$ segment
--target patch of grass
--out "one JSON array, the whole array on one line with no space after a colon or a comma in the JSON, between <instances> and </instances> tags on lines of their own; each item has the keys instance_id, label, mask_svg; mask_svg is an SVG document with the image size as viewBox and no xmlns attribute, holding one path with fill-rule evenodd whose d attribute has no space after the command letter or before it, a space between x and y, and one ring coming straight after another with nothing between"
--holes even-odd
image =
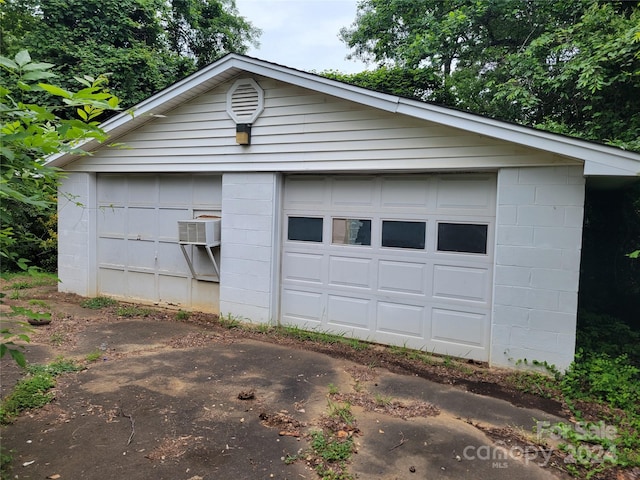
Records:
<instances>
[{"instance_id":1,"label":"patch of grass","mask_svg":"<svg viewBox=\"0 0 640 480\"><path fill-rule=\"evenodd\" d=\"M21 280L23 281L17 281L13 283L9 286L10 289L15 290L21 290L31 288L32 286L30 282L26 280Z\"/></svg>"},{"instance_id":2,"label":"patch of grass","mask_svg":"<svg viewBox=\"0 0 640 480\"><path fill-rule=\"evenodd\" d=\"M253 325L253 330L258 333L266 335L273 332L275 328L274 326L268 323L261 323L263 322Z\"/></svg>"},{"instance_id":3,"label":"patch of grass","mask_svg":"<svg viewBox=\"0 0 640 480\"><path fill-rule=\"evenodd\" d=\"M352 453L353 443L352 438L348 437L344 440L338 440L333 435L329 435L321 431L315 431L310 433L312 441L310 446L316 454L328 462L338 462L348 460Z\"/></svg>"},{"instance_id":4,"label":"patch of grass","mask_svg":"<svg viewBox=\"0 0 640 480\"><path fill-rule=\"evenodd\" d=\"M59 332L54 332L49 338L50 342L54 345L58 346L62 345L65 341L66 337L63 333Z\"/></svg>"},{"instance_id":5,"label":"patch of grass","mask_svg":"<svg viewBox=\"0 0 640 480\"><path fill-rule=\"evenodd\" d=\"M354 480L353 476L347 472L347 463L354 452L354 441L351 433L355 428L355 418L352 413L350 404L334 402L328 399L328 417L323 418L323 430L312 430L307 438L310 442L309 448L305 450L299 450L297 455L287 455L284 459L285 464L290 464L302 459L313 467L317 474L324 480ZM337 386L329 384L330 395L338 393Z\"/></svg>"},{"instance_id":6,"label":"patch of grass","mask_svg":"<svg viewBox=\"0 0 640 480\"><path fill-rule=\"evenodd\" d=\"M320 431L315 431L310 433L311 439L311 449L315 458L315 469L319 476L324 480L352 480L354 477L346 471L346 463L350 458L353 452L353 439L350 437L340 439L333 435Z\"/></svg>"},{"instance_id":7,"label":"patch of grass","mask_svg":"<svg viewBox=\"0 0 640 480\"><path fill-rule=\"evenodd\" d=\"M337 386L332 383L331 382L328 386L329 391L329 395L335 395L339 393L339 390Z\"/></svg>"},{"instance_id":8,"label":"patch of grass","mask_svg":"<svg viewBox=\"0 0 640 480\"><path fill-rule=\"evenodd\" d=\"M146 317L152 315L154 311L152 309L135 306L119 306L116 310L116 315L123 317Z\"/></svg>"},{"instance_id":9,"label":"patch of grass","mask_svg":"<svg viewBox=\"0 0 640 480\"><path fill-rule=\"evenodd\" d=\"M345 344L354 350L358 351L362 351L367 350L370 346L368 343L363 341L356 338L348 338L340 337L340 343Z\"/></svg>"},{"instance_id":10,"label":"patch of grass","mask_svg":"<svg viewBox=\"0 0 640 480\"><path fill-rule=\"evenodd\" d=\"M94 350L85 356L85 360L90 363L94 362L98 360L102 357L103 352L99 350Z\"/></svg>"},{"instance_id":11,"label":"patch of grass","mask_svg":"<svg viewBox=\"0 0 640 480\"><path fill-rule=\"evenodd\" d=\"M413 350L408 353L408 358L410 359L419 361L427 365L433 365L438 363L432 354L428 352L424 352L420 350Z\"/></svg>"},{"instance_id":12,"label":"patch of grass","mask_svg":"<svg viewBox=\"0 0 640 480\"><path fill-rule=\"evenodd\" d=\"M71 360L59 359L52 363L47 365L40 365L36 364L27 366L27 376L18 382L11 393L4 399L0 405L0 423L4 424L9 423L12 419L23 411L42 407L50 402L54 397L50 391L55 385L55 377L64 373L78 371L80 368Z\"/></svg>"},{"instance_id":13,"label":"patch of grass","mask_svg":"<svg viewBox=\"0 0 640 480\"><path fill-rule=\"evenodd\" d=\"M389 348L389 352L395 355L403 357L407 357L409 356L411 351L405 346L407 345L400 346L396 345L392 345L387 348Z\"/></svg>"},{"instance_id":14,"label":"patch of grass","mask_svg":"<svg viewBox=\"0 0 640 480\"><path fill-rule=\"evenodd\" d=\"M355 422L355 418L351 410L351 406L348 402L343 404L338 403L328 399L328 412L329 416L343 422L347 425L351 425Z\"/></svg>"},{"instance_id":15,"label":"patch of grass","mask_svg":"<svg viewBox=\"0 0 640 480\"><path fill-rule=\"evenodd\" d=\"M39 307L43 309L50 309L50 306L46 301L38 299L30 299L28 302L29 306L30 305Z\"/></svg>"},{"instance_id":16,"label":"patch of grass","mask_svg":"<svg viewBox=\"0 0 640 480\"><path fill-rule=\"evenodd\" d=\"M1 277L8 281L13 280L6 288L15 291L28 289L43 286L52 286L57 285L58 281L57 275L36 270L32 270L28 273L21 272L12 274L3 274Z\"/></svg>"},{"instance_id":17,"label":"patch of grass","mask_svg":"<svg viewBox=\"0 0 640 480\"><path fill-rule=\"evenodd\" d=\"M384 396L380 394L376 394L374 400L377 406L385 406L390 405L392 401L392 397L390 396Z\"/></svg>"},{"instance_id":18,"label":"patch of grass","mask_svg":"<svg viewBox=\"0 0 640 480\"><path fill-rule=\"evenodd\" d=\"M222 326L227 329L231 329L240 328L242 325L241 321L237 318L233 316L229 314L225 316L220 316L218 320L221 325Z\"/></svg>"},{"instance_id":19,"label":"patch of grass","mask_svg":"<svg viewBox=\"0 0 640 480\"><path fill-rule=\"evenodd\" d=\"M52 363L43 365L41 364L31 364L26 367L27 372L32 375L39 374L48 374L55 377L65 373L70 373L82 370L82 367L72 360L59 357Z\"/></svg>"},{"instance_id":20,"label":"patch of grass","mask_svg":"<svg viewBox=\"0 0 640 480\"><path fill-rule=\"evenodd\" d=\"M91 309L100 309L112 306L117 304L117 301L111 298L102 296L98 296L84 300L80 304L81 307Z\"/></svg>"},{"instance_id":21,"label":"patch of grass","mask_svg":"<svg viewBox=\"0 0 640 480\"><path fill-rule=\"evenodd\" d=\"M180 310L176 313L175 318L176 320L180 321L184 321L188 320L191 316L191 313L187 311L181 310Z\"/></svg>"},{"instance_id":22,"label":"patch of grass","mask_svg":"<svg viewBox=\"0 0 640 480\"><path fill-rule=\"evenodd\" d=\"M316 330L305 330L296 326L282 326L277 328L279 334L302 341L308 341L330 345L341 344L346 344L357 350L363 350L369 348L369 344L361 340L353 338L348 338L343 335Z\"/></svg>"},{"instance_id":23,"label":"patch of grass","mask_svg":"<svg viewBox=\"0 0 640 480\"><path fill-rule=\"evenodd\" d=\"M0 480L8 480L12 478L10 469L11 464L13 460L12 452L7 452L0 444Z\"/></svg>"},{"instance_id":24,"label":"patch of grass","mask_svg":"<svg viewBox=\"0 0 640 480\"><path fill-rule=\"evenodd\" d=\"M55 385L55 383L52 376L47 374L32 375L17 383L14 389L10 395L6 397L0 406L0 423L7 424L14 417L24 410L39 408L47 404L53 399L53 394L48 391Z\"/></svg>"}]
</instances>

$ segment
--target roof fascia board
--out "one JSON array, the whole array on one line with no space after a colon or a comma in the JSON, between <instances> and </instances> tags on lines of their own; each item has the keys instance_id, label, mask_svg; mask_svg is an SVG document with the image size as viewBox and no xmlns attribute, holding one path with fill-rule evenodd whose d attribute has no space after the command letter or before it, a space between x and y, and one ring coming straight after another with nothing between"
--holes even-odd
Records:
<instances>
[{"instance_id":1,"label":"roof fascia board","mask_svg":"<svg viewBox=\"0 0 640 480\"><path fill-rule=\"evenodd\" d=\"M580 160L585 162L599 164L600 168L588 169L593 172L600 171L599 175L606 175L606 169L611 168L611 175L620 175L635 176L640 175L640 154L582 140L555 134L529 127L522 126L456 110L406 99L400 99L397 112L441 124L491 137L509 141L522 145ZM614 167L602 157L613 157L620 163Z\"/></svg>"},{"instance_id":2,"label":"roof fascia board","mask_svg":"<svg viewBox=\"0 0 640 480\"><path fill-rule=\"evenodd\" d=\"M640 176L640 154L538 130L440 106L373 91L250 57L230 54L137 104L132 111L122 112L100 125L107 134L146 114L161 113L166 110L171 100L187 101L198 94L194 87L205 85L218 76L235 69L266 77L389 112L402 114L448 126L579 160L585 162L585 174ZM69 154L60 154L50 158L47 163L53 166L63 166ZM616 164L612 165L611 159L615 159Z\"/></svg>"}]
</instances>

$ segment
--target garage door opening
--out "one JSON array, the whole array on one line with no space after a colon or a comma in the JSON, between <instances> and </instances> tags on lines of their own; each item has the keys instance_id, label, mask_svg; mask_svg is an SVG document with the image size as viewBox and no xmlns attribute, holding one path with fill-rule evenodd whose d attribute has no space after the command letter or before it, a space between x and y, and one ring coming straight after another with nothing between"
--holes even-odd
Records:
<instances>
[{"instance_id":1,"label":"garage door opening","mask_svg":"<svg viewBox=\"0 0 640 480\"><path fill-rule=\"evenodd\" d=\"M283 324L330 332L386 344L400 345L432 352L487 361L489 354L492 271L495 222L496 178L494 174L425 175L354 176L317 176L293 175L285 178L281 296L281 320Z\"/></svg>"}]
</instances>

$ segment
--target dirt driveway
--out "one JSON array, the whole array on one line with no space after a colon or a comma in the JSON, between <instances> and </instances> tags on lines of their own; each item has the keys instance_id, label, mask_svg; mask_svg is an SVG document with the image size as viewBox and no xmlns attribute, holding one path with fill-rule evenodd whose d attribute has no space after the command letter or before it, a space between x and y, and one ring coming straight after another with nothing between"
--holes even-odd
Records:
<instances>
[{"instance_id":1,"label":"dirt driveway","mask_svg":"<svg viewBox=\"0 0 640 480\"><path fill-rule=\"evenodd\" d=\"M192 315L189 321L176 321L176 312L159 310L140 317L118 316L115 309L90 310L79 306L81 298L62 294L47 286L6 302L26 305L35 298L54 312L52 324L36 328L25 354L31 363L47 363L61 355L85 363L85 370L58 377L55 401L42 409L25 413L1 430L3 452L12 451L11 478L26 479L283 479L321 479L316 470L327 459L316 452L312 432L330 431L333 437L353 440L353 452L344 469L331 478L390 479L538 479L565 478L555 466L559 460L518 440L516 433L530 432L537 421L559 421L559 406L552 402L532 404L533 397L519 395L486 380L500 372L473 365L478 375L450 376L449 385L428 380L416 365L402 365L387 349L372 347L359 352L346 346L306 343L220 324L206 315ZM2 392L5 396L22 373L5 357L2 361ZM470 392L491 390L502 399ZM3 315L3 324L15 318ZM433 367L430 375L441 375ZM345 423L345 410L351 415Z\"/></svg>"}]
</instances>

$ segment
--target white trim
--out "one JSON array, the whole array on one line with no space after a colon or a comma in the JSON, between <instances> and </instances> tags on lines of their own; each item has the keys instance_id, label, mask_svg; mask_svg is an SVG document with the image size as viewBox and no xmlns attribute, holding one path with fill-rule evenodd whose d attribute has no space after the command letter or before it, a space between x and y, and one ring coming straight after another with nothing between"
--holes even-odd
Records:
<instances>
[{"instance_id":1,"label":"white trim","mask_svg":"<svg viewBox=\"0 0 640 480\"><path fill-rule=\"evenodd\" d=\"M87 287L89 296L94 296L98 294L98 250L98 226L97 228L98 221L97 217L100 213L97 206L97 174L93 173L88 176L87 196L87 200L88 220L88 232L87 245L88 249L87 270Z\"/></svg>"},{"instance_id":2,"label":"white trim","mask_svg":"<svg viewBox=\"0 0 640 480\"><path fill-rule=\"evenodd\" d=\"M640 176L640 154L574 138L568 137L431 104L377 92L257 59L236 54L230 54L141 102L128 112L123 112L103 123L102 127L113 139L180 104L189 100L221 83L245 73L263 76L378 109L422 119L559 155L585 161L585 175ZM63 167L78 157L66 153L50 157L47 163L52 166ZM85 149L92 150L99 145L95 142L86 142Z\"/></svg>"},{"instance_id":3,"label":"white trim","mask_svg":"<svg viewBox=\"0 0 640 480\"><path fill-rule=\"evenodd\" d=\"M272 246L271 283L272 287L270 309L270 323L275 326L280 326L280 313L281 297L280 293L281 287L281 266L282 240L283 197L284 181L284 175L275 173L273 185L273 217Z\"/></svg>"},{"instance_id":4,"label":"white trim","mask_svg":"<svg viewBox=\"0 0 640 480\"><path fill-rule=\"evenodd\" d=\"M256 81L250 78L237 79L227 93L227 113L237 124L242 123L252 124L264 110L264 92L263 90ZM245 86L249 85L255 92L255 104L253 110L250 115L239 115L233 108L235 94L241 86Z\"/></svg>"}]
</instances>

